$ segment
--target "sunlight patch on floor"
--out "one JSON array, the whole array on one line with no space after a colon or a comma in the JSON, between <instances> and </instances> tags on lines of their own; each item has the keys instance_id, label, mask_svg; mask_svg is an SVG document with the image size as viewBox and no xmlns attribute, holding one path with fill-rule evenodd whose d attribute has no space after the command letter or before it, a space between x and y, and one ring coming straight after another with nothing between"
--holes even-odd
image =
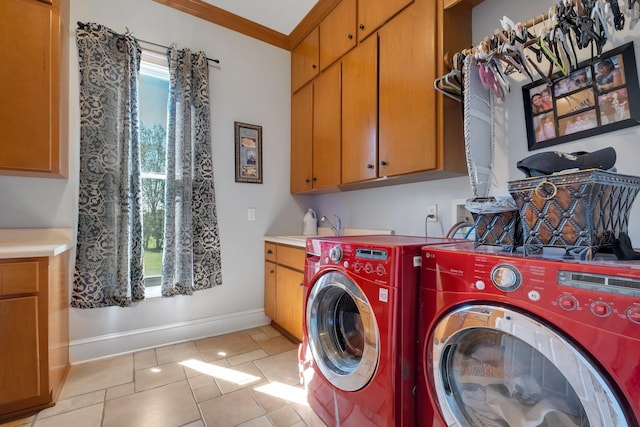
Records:
<instances>
[{"instance_id":1,"label":"sunlight patch on floor","mask_svg":"<svg viewBox=\"0 0 640 427\"><path fill-rule=\"evenodd\" d=\"M253 390L267 394L271 396L299 404L308 406L306 391L301 388L295 387L278 382L272 382L258 387Z\"/></svg>"},{"instance_id":2,"label":"sunlight patch on floor","mask_svg":"<svg viewBox=\"0 0 640 427\"><path fill-rule=\"evenodd\" d=\"M234 383L238 385L245 385L262 380L261 378L256 376L239 371L219 366L196 360L191 359L180 362L182 365L190 368L202 373L216 378Z\"/></svg>"}]
</instances>

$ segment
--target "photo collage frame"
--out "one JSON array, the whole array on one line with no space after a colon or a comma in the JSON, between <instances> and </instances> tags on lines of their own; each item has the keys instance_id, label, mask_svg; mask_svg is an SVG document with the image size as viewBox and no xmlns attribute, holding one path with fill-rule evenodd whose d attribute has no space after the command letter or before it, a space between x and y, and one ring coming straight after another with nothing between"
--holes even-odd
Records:
<instances>
[{"instance_id":1,"label":"photo collage frame","mask_svg":"<svg viewBox=\"0 0 640 427\"><path fill-rule=\"evenodd\" d=\"M555 75L550 84L542 79L523 87L523 91L529 151L640 124L640 94L633 43L628 43L583 63L567 75Z\"/></svg>"}]
</instances>

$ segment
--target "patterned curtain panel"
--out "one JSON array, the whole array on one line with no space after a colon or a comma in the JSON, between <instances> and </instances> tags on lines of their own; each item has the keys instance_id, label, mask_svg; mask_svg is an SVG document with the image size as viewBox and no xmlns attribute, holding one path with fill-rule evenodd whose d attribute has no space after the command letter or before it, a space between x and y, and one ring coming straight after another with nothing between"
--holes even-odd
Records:
<instances>
[{"instance_id":1,"label":"patterned curtain panel","mask_svg":"<svg viewBox=\"0 0 640 427\"><path fill-rule=\"evenodd\" d=\"M161 287L163 297L181 294L190 295L194 291L213 287L221 284L221 266L220 241L217 221L210 136L210 108L207 58L203 52L193 53L189 49L179 50L173 45L168 52L170 80L168 111L167 149L165 199L164 244Z\"/></svg>"},{"instance_id":2,"label":"patterned curtain panel","mask_svg":"<svg viewBox=\"0 0 640 427\"><path fill-rule=\"evenodd\" d=\"M144 296L142 245L141 187L138 130L137 83L141 51L135 39L129 34L119 35L100 24L79 24L76 37L79 58L81 123L79 197L76 263L71 305L78 308L91 308L109 306L129 306L132 301L142 300Z\"/></svg>"}]
</instances>

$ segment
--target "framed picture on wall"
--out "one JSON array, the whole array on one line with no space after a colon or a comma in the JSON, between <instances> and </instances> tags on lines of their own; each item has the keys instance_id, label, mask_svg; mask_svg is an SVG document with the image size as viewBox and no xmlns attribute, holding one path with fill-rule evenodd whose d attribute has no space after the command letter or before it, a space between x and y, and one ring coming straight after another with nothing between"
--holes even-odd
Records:
<instances>
[{"instance_id":1,"label":"framed picture on wall","mask_svg":"<svg viewBox=\"0 0 640 427\"><path fill-rule=\"evenodd\" d=\"M523 87L523 95L528 145L530 151L583 138L640 124L640 94L633 43L631 42L603 54L599 57L580 63L576 69L567 75L557 74L551 79L552 84L539 80Z\"/></svg>"},{"instance_id":2,"label":"framed picture on wall","mask_svg":"<svg viewBox=\"0 0 640 427\"><path fill-rule=\"evenodd\" d=\"M238 122L234 122L235 132L235 158L236 162L235 173L235 181L245 183L255 183L262 184L263 180L262 157L262 127L260 126Z\"/></svg>"}]
</instances>

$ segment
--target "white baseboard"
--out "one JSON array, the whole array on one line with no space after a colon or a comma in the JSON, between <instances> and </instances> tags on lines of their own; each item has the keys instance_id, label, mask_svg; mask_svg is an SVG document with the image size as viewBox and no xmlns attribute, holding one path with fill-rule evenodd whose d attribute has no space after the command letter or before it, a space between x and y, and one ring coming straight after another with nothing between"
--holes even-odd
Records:
<instances>
[{"instance_id":1,"label":"white baseboard","mask_svg":"<svg viewBox=\"0 0 640 427\"><path fill-rule=\"evenodd\" d=\"M264 311L260 309L226 315L141 329L70 341L69 346L70 364L77 364L111 357L156 347L167 345L224 334L266 325L270 323L270 319L264 315Z\"/></svg>"}]
</instances>

